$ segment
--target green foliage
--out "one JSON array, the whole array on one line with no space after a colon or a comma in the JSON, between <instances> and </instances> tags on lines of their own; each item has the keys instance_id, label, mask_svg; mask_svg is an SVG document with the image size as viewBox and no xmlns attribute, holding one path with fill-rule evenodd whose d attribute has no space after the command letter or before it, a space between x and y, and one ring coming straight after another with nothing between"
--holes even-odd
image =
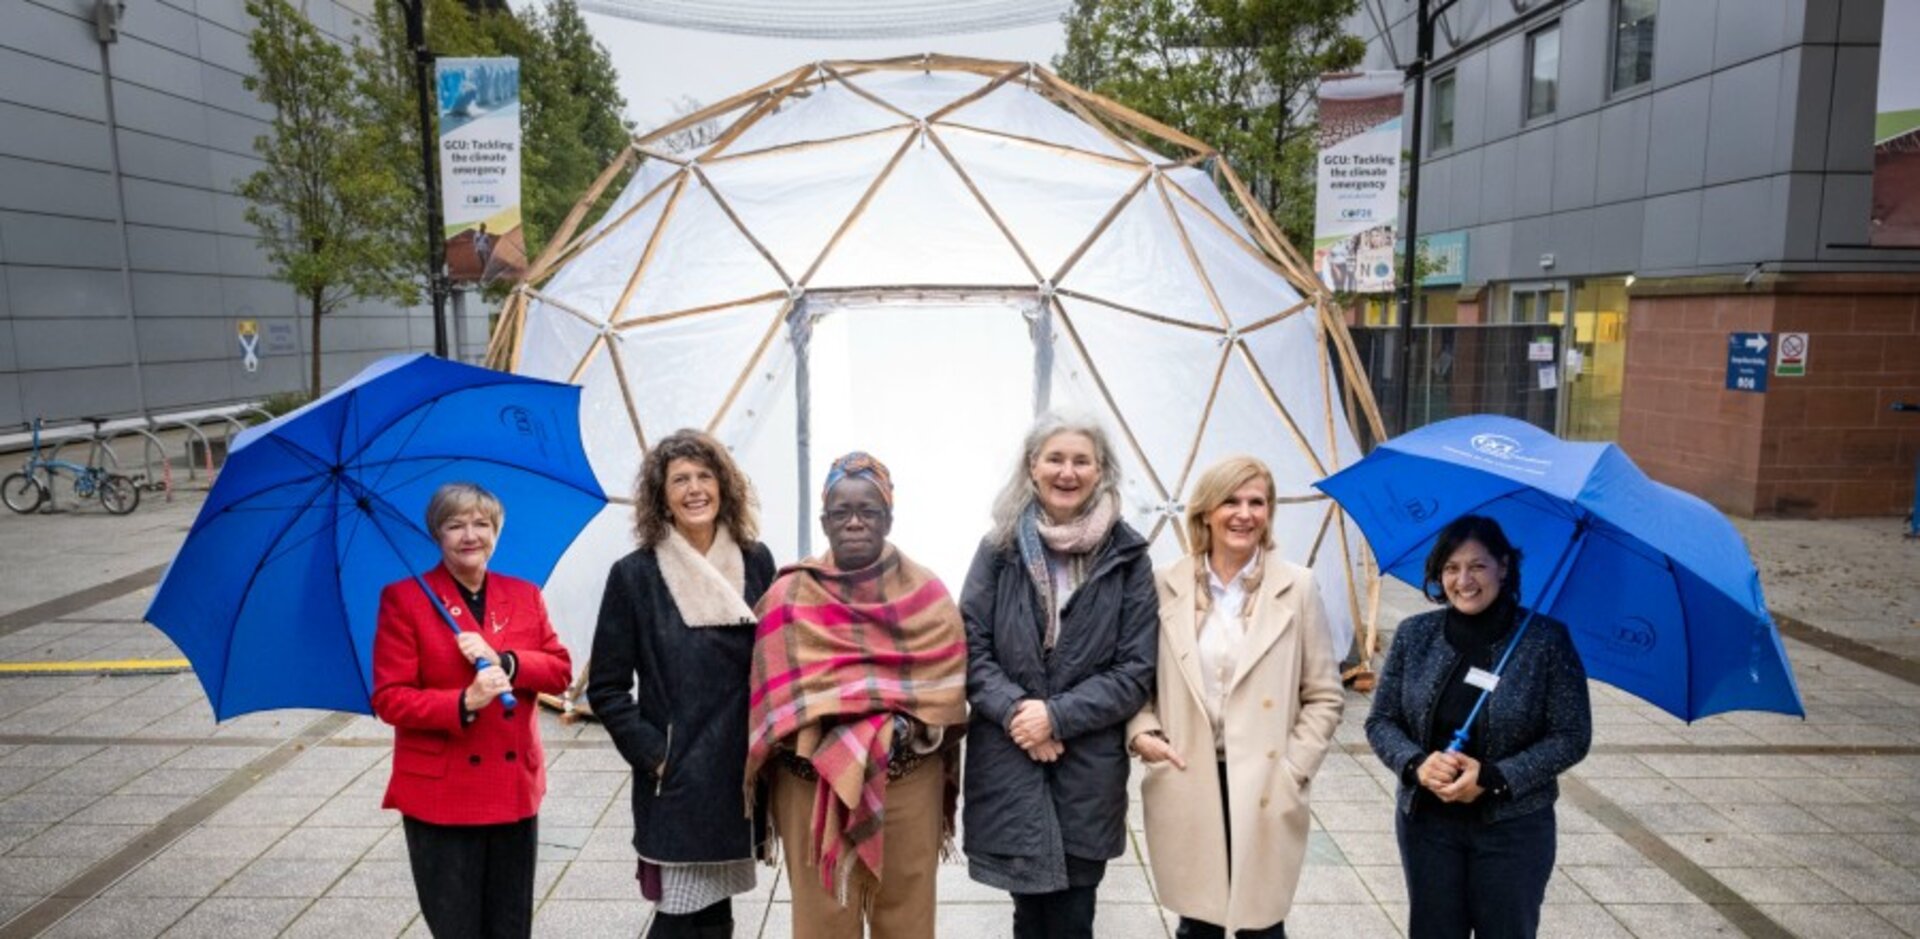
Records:
<instances>
[{"instance_id":1,"label":"green foliage","mask_svg":"<svg viewBox=\"0 0 1920 939\"><path fill-rule=\"evenodd\" d=\"M1228 159L1258 199L1305 255L1311 253L1315 187L1314 97L1321 74L1352 69L1364 55L1365 43L1342 28L1359 7L1358 0L1078 0L1066 18L1067 44L1054 66L1064 79L1107 96L1214 146Z\"/></svg>"},{"instance_id":2,"label":"green foliage","mask_svg":"<svg viewBox=\"0 0 1920 939\"><path fill-rule=\"evenodd\" d=\"M240 184L239 194L250 202L245 212L277 274L309 304L313 334L312 388L320 388L321 318L352 297L406 299L407 285L403 270L380 236L380 215L395 199L392 175L379 170L359 129L365 123L365 109L353 90L353 77L346 52L320 33L286 0L248 0L245 7L257 24L248 41L256 73L245 86L276 111L270 133L257 138L254 145L265 166Z\"/></svg>"},{"instance_id":3,"label":"green foliage","mask_svg":"<svg viewBox=\"0 0 1920 939\"><path fill-rule=\"evenodd\" d=\"M537 256L561 221L603 168L631 141L631 126L621 118L625 106L609 54L594 39L573 0L550 0L545 7L520 17L498 10L474 10L460 0L426 0L427 43L436 55L446 57L514 56L521 62L522 210L525 241L529 257ZM370 42L355 44L359 89L375 119L367 132L384 165L399 178L405 201L394 209L389 237L394 251L405 253L416 271L425 269L424 219L426 191L421 173L412 51L407 47L404 12L397 0L375 0Z\"/></svg>"},{"instance_id":4,"label":"green foliage","mask_svg":"<svg viewBox=\"0 0 1920 939\"><path fill-rule=\"evenodd\" d=\"M259 408L274 417L278 417L296 410L314 400L314 395L305 391L284 391L270 395L260 403ZM250 423L263 422L257 415L243 419Z\"/></svg>"}]
</instances>

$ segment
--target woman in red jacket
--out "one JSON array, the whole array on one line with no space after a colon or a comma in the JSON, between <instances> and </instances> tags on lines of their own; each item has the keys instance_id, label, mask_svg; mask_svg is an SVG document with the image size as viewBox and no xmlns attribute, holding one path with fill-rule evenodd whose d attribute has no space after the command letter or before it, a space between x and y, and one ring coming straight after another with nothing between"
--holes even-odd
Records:
<instances>
[{"instance_id":1,"label":"woman in red jacket","mask_svg":"<svg viewBox=\"0 0 1920 939\"><path fill-rule=\"evenodd\" d=\"M537 585L486 570L505 514L497 497L471 483L448 483L434 493L426 520L442 551L442 563L424 575L427 591L412 577L388 585L382 592L375 639L372 705L376 715L396 728L392 775L383 806L401 811L414 881L424 918L435 937L527 937L531 933L538 807L545 790L544 758L535 718L534 694L562 692L571 680L570 656L552 629ZM507 709L495 700L511 689L521 706ZM461 628L456 635L436 608L436 600Z\"/></svg>"}]
</instances>

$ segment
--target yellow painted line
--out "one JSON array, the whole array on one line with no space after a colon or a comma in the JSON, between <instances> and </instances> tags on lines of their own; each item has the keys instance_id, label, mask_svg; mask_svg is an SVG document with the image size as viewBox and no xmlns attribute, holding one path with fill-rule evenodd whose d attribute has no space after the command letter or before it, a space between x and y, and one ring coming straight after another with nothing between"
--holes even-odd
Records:
<instances>
[{"instance_id":1,"label":"yellow painted line","mask_svg":"<svg viewBox=\"0 0 1920 939\"><path fill-rule=\"evenodd\" d=\"M40 675L175 671L190 670L191 666L188 660L181 658L168 659L138 659L50 662L0 662L0 675Z\"/></svg>"}]
</instances>

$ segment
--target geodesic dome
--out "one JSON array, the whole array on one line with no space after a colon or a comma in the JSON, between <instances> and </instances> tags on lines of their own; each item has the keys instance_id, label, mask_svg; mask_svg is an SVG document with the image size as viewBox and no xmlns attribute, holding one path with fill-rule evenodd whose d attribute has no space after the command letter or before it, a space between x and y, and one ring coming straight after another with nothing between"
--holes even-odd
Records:
<instances>
[{"instance_id":1,"label":"geodesic dome","mask_svg":"<svg viewBox=\"0 0 1920 939\"><path fill-rule=\"evenodd\" d=\"M810 64L642 137L597 182L509 301L490 356L496 367L582 384L587 450L608 493L628 495L648 443L684 426L709 430L730 447L760 493L763 538L783 564L821 547L814 496L829 459L862 448L890 464L899 492L892 541L942 575L956 594L1032 414L1049 407L1096 415L1120 450L1125 515L1165 564L1186 550L1180 515L1193 478L1212 461L1241 452L1264 459L1280 487L1272 518L1279 552L1315 569L1339 650L1350 648L1356 622L1370 622L1378 584L1359 533L1311 483L1360 457L1350 422L1374 413L1343 325L1329 315L1319 286L1227 164L1210 147L1027 64L927 56L908 59ZM580 537L547 586L557 628L574 649L587 649L607 567L632 547L630 500L620 499ZM711 120L718 136L674 151L660 143ZM604 188L629 169L632 175L598 220L581 225Z\"/></svg>"}]
</instances>

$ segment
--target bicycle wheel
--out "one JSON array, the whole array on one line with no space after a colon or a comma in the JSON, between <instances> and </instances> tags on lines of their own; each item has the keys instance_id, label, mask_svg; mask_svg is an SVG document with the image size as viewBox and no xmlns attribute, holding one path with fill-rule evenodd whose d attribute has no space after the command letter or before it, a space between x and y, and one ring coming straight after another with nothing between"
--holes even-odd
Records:
<instances>
[{"instance_id":1,"label":"bicycle wheel","mask_svg":"<svg viewBox=\"0 0 1920 939\"><path fill-rule=\"evenodd\" d=\"M101 502L108 512L115 515L124 515L130 513L137 507L140 500L139 488L127 477L119 475L108 475L101 483L98 493Z\"/></svg>"},{"instance_id":2,"label":"bicycle wheel","mask_svg":"<svg viewBox=\"0 0 1920 939\"><path fill-rule=\"evenodd\" d=\"M16 472L0 480L0 499L8 508L17 513L26 514L37 510L46 497L46 492L43 486L36 480L22 472Z\"/></svg>"}]
</instances>

